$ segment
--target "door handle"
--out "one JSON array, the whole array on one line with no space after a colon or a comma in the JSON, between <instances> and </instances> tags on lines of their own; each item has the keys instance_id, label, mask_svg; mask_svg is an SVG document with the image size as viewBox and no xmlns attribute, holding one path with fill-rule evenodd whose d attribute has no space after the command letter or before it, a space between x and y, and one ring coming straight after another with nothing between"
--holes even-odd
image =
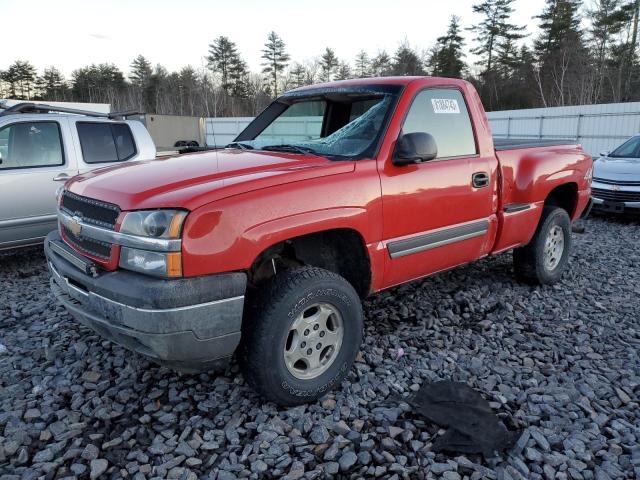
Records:
<instances>
[{"instance_id":1,"label":"door handle","mask_svg":"<svg viewBox=\"0 0 640 480\"><path fill-rule=\"evenodd\" d=\"M71 178L70 176L64 173L61 173L54 177L53 176L53 181L65 181Z\"/></svg>"},{"instance_id":2,"label":"door handle","mask_svg":"<svg viewBox=\"0 0 640 480\"><path fill-rule=\"evenodd\" d=\"M475 188L481 188L485 187L489 185L489 175L485 172L477 172L472 175L472 183Z\"/></svg>"}]
</instances>

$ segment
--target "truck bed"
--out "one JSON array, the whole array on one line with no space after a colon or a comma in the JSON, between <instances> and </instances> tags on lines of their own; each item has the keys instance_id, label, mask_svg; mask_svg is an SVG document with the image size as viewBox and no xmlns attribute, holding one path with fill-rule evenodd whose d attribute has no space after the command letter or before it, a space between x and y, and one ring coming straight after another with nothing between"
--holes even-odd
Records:
<instances>
[{"instance_id":1,"label":"truck bed","mask_svg":"<svg viewBox=\"0 0 640 480\"><path fill-rule=\"evenodd\" d=\"M494 143L494 149L497 151L543 147L565 145L573 145L578 142L574 139L550 139L520 138L496 138L495 135L493 139Z\"/></svg>"}]
</instances>

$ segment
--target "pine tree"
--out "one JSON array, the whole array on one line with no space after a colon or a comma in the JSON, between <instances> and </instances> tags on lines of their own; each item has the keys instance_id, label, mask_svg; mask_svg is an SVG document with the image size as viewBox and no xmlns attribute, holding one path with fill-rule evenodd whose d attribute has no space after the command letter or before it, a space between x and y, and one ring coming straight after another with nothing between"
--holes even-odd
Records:
<instances>
[{"instance_id":1,"label":"pine tree","mask_svg":"<svg viewBox=\"0 0 640 480\"><path fill-rule=\"evenodd\" d=\"M569 43L577 41L582 45L582 37L580 31L580 18L579 14L580 0L546 0L546 6L544 10L537 18L541 20L540 28L543 32L538 39L534 42L536 53L540 57L561 49Z\"/></svg>"},{"instance_id":2,"label":"pine tree","mask_svg":"<svg viewBox=\"0 0 640 480\"><path fill-rule=\"evenodd\" d=\"M605 77L608 75L610 67L614 67L613 63L619 66L622 62L616 61L615 56L617 46L615 42L616 37L628 24L630 19L625 9L621 4L621 0L597 0L592 9L588 11L591 27L589 31L591 48L595 64L597 78L596 91L593 97L598 101L603 101Z\"/></svg>"},{"instance_id":3,"label":"pine tree","mask_svg":"<svg viewBox=\"0 0 640 480\"><path fill-rule=\"evenodd\" d=\"M65 94L67 87L64 77L56 67L52 66L45 69L42 76L38 78L37 83L41 98L52 101L60 101L64 100Z\"/></svg>"},{"instance_id":4,"label":"pine tree","mask_svg":"<svg viewBox=\"0 0 640 480\"><path fill-rule=\"evenodd\" d=\"M9 84L10 95L12 98L23 99L31 99L35 89L37 76L35 67L28 61L17 60L7 68L3 75L3 80Z\"/></svg>"},{"instance_id":5,"label":"pine tree","mask_svg":"<svg viewBox=\"0 0 640 480\"><path fill-rule=\"evenodd\" d=\"M589 55L585 48L580 24L581 20L579 9L581 4L579 0L546 0L545 10L538 17L541 21L540 27L541 33L534 43L534 47L537 59L535 73L541 102L545 106L562 106L576 103L593 102L593 92L589 90L589 86L582 82L582 75L586 73L590 63Z\"/></svg>"},{"instance_id":6,"label":"pine tree","mask_svg":"<svg viewBox=\"0 0 640 480\"><path fill-rule=\"evenodd\" d=\"M230 63L229 76L231 87L230 94L239 98L246 98L248 93L247 88L247 84L248 68L246 62L238 56Z\"/></svg>"},{"instance_id":7,"label":"pine tree","mask_svg":"<svg viewBox=\"0 0 640 480\"><path fill-rule=\"evenodd\" d=\"M355 60L355 64L356 76L359 78L365 78L369 76L371 67L371 62L367 53L362 49L356 56Z\"/></svg>"},{"instance_id":8,"label":"pine tree","mask_svg":"<svg viewBox=\"0 0 640 480\"><path fill-rule=\"evenodd\" d=\"M523 37L520 32L525 28L509 23L509 19L513 11L511 4L516 0L486 0L473 6L474 13L482 14L484 18L480 23L468 29L476 34L475 41L479 44L476 48L472 49L472 53L479 55L482 59L477 63L483 66L485 72L490 72L493 67L494 57L501 44L512 42Z\"/></svg>"},{"instance_id":9,"label":"pine tree","mask_svg":"<svg viewBox=\"0 0 640 480\"><path fill-rule=\"evenodd\" d=\"M148 105L150 102L150 93L148 89L150 80L152 75L152 67L150 62L142 55L138 55L133 61L130 66L131 70L128 77L133 87L133 93L136 99L136 107L139 111L143 112L148 110Z\"/></svg>"},{"instance_id":10,"label":"pine tree","mask_svg":"<svg viewBox=\"0 0 640 480\"><path fill-rule=\"evenodd\" d=\"M338 66L337 69L335 76L335 80L345 80L351 78L352 78L352 74L351 67L347 62L343 61L341 61Z\"/></svg>"},{"instance_id":11,"label":"pine tree","mask_svg":"<svg viewBox=\"0 0 640 480\"><path fill-rule=\"evenodd\" d=\"M128 77L130 81L135 87L142 88L146 87L147 83L150 78L152 73L152 69L151 62L146 59L143 55L138 55L132 62L130 66L131 71Z\"/></svg>"},{"instance_id":12,"label":"pine tree","mask_svg":"<svg viewBox=\"0 0 640 480\"><path fill-rule=\"evenodd\" d=\"M293 67L290 72L292 76L293 82L293 87L296 88L302 86L306 84L306 71L303 65L299 63L295 63Z\"/></svg>"},{"instance_id":13,"label":"pine tree","mask_svg":"<svg viewBox=\"0 0 640 480\"><path fill-rule=\"evenodd\" d=\"M432 70L432 75L453 78L461 78L463 72L465 68L465 64L462 59L464 55L462 50L464 46L464 40L461 35L459 22L460 18L452 15L446 35L439 37L434 51L429 62Z\"/></svg>"},{"instance_id":14,"label":"pine tree","mask_svg":"<svg viewBox=\"0 0 640 480\"><path fill-rule=\"evenodd\" d=\"M75 70L72 75L72 90L74 97L77 101L93 103L109 103L114 104L118 95L125 91L126 85L123 73L114 65L105 63L97 65L94 64Z\"/></svg>"},{"instance_id":15,"label":"pine tree","mask_svg":"<svg viewBox=\"0 0 640 480\"><path fill-rule=\"evenodd\" d=\"M267 43L263 46L265 47L262 51L262 58L266 61L262 64L263 68L263 73L266 74L269 79L270 86L273 87L273 96L278 97L278 74L282 72L286 67L290 58L285 49L285 42L273 31L268 34Z\"/></svg>"},{"instance_id":16,"label":"pine tree","mask_svg":"<svg viewBox=\"0 0 640 480\"><path fill-rule=\"evenodd\" d=\"M327 47L325 51L320 58L320 64L322 71L322 80L326 82L331 81L333 73L334 73L338 65L338 59L334 52L331 48Z\"/></svg>"},{"instance_id":17,"label":"pine tree","mask_svg":"<svg viewBox=\"0 0 640 480\"><path fill-rule=\"evenodd\" d=\"M235 43L225 36L218 36L209 46L209 54L206 58L209 66L213 72L220 74L222 87L229 95L233 89L238 90L237 82L246 75L246 65L240 57Z\"/></svg>"},{"instance_id":18,"label":"pine tree","mask_svg":"<svg viewBox=\"0 0 640 480\"><path fill-rule=\"evenodd\" d=\"M379 52L371 61L371 74L376 77L381 77L390 75L393 67L391 58L384 50Z\"/></svg>"},{"instance_id":19,"label":"pine tree","mask_svg":"<svg viewBox=\"0 0 640 480\"><path fill-rule=\"evenodd\" d=\"M400 44L394 56L392 69L394 75L411 76L424 74L424 72L421 59L415 50L405 41Z\"/></svg>"}]
</instances>

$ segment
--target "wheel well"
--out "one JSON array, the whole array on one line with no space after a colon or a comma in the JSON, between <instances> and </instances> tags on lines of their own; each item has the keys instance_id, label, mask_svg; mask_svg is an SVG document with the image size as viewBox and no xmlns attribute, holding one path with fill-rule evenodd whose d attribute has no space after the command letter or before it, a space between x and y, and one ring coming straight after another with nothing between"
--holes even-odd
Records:
<instances>
[{"instance_id":1,"label":"wheel well","mask_svg":"<svg viewBox=\"0 0 640 480\"><path fill-rule=\"evenodd\" d=\"M357 231L348 229L333 229L292 238L274 245L262 252L253 263L248 272L248 278L250 286L255 287L277 274L278 270L304 265L308 265L326 269L342 276L351 284L359 295L363 298L369 294L371 283L371 271L370 262L363 239Z\"/></svg>"},{"instance_id":2,"label":"wheel well","mask_svg":"<svg viewBox=\"0 0 640 480\"><path fill-rule=\"evenodd\" d=\"M545 206L556 206L562 208L567 211L568 215L572 217L576 209L578 198L578 189L576 183L567 183L554 188L548 195L544 203Z\"/></svg>"}]
</instances>

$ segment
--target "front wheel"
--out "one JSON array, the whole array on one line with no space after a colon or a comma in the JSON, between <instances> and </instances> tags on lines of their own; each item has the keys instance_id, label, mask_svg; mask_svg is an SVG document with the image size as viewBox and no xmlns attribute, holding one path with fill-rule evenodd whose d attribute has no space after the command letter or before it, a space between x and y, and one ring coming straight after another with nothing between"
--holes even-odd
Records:
<instances>
[{"instance_id":1,"label":"front wheel","mask_svg":"<svg viewBox=\"0 0 640 480\"><path fill-rule=\"evenodd\" d=\"M571 244L571 223L567 212L560 207L544 207L540 222L532 240L526 246L515 249L513 253L514 267L516 275L519 279L529 283L552 284L559 281L568 263Z\"/></svg>"},{"instance_id":2,"label":"front wheel","mask_svg":"<svg viewBox=\"0 0 640 480\"><path fill-rule=\"evenodd\" d=\"M282 405L295 405L315 400L339 384L351 367L362 341L363 317L360 299L351 285L341 276L323 269L312 267L302 267L277 274L261 291L250 306L243 326L240 359L244 376L250 386L267 399Z\"/></svg>"}]
</instances>

